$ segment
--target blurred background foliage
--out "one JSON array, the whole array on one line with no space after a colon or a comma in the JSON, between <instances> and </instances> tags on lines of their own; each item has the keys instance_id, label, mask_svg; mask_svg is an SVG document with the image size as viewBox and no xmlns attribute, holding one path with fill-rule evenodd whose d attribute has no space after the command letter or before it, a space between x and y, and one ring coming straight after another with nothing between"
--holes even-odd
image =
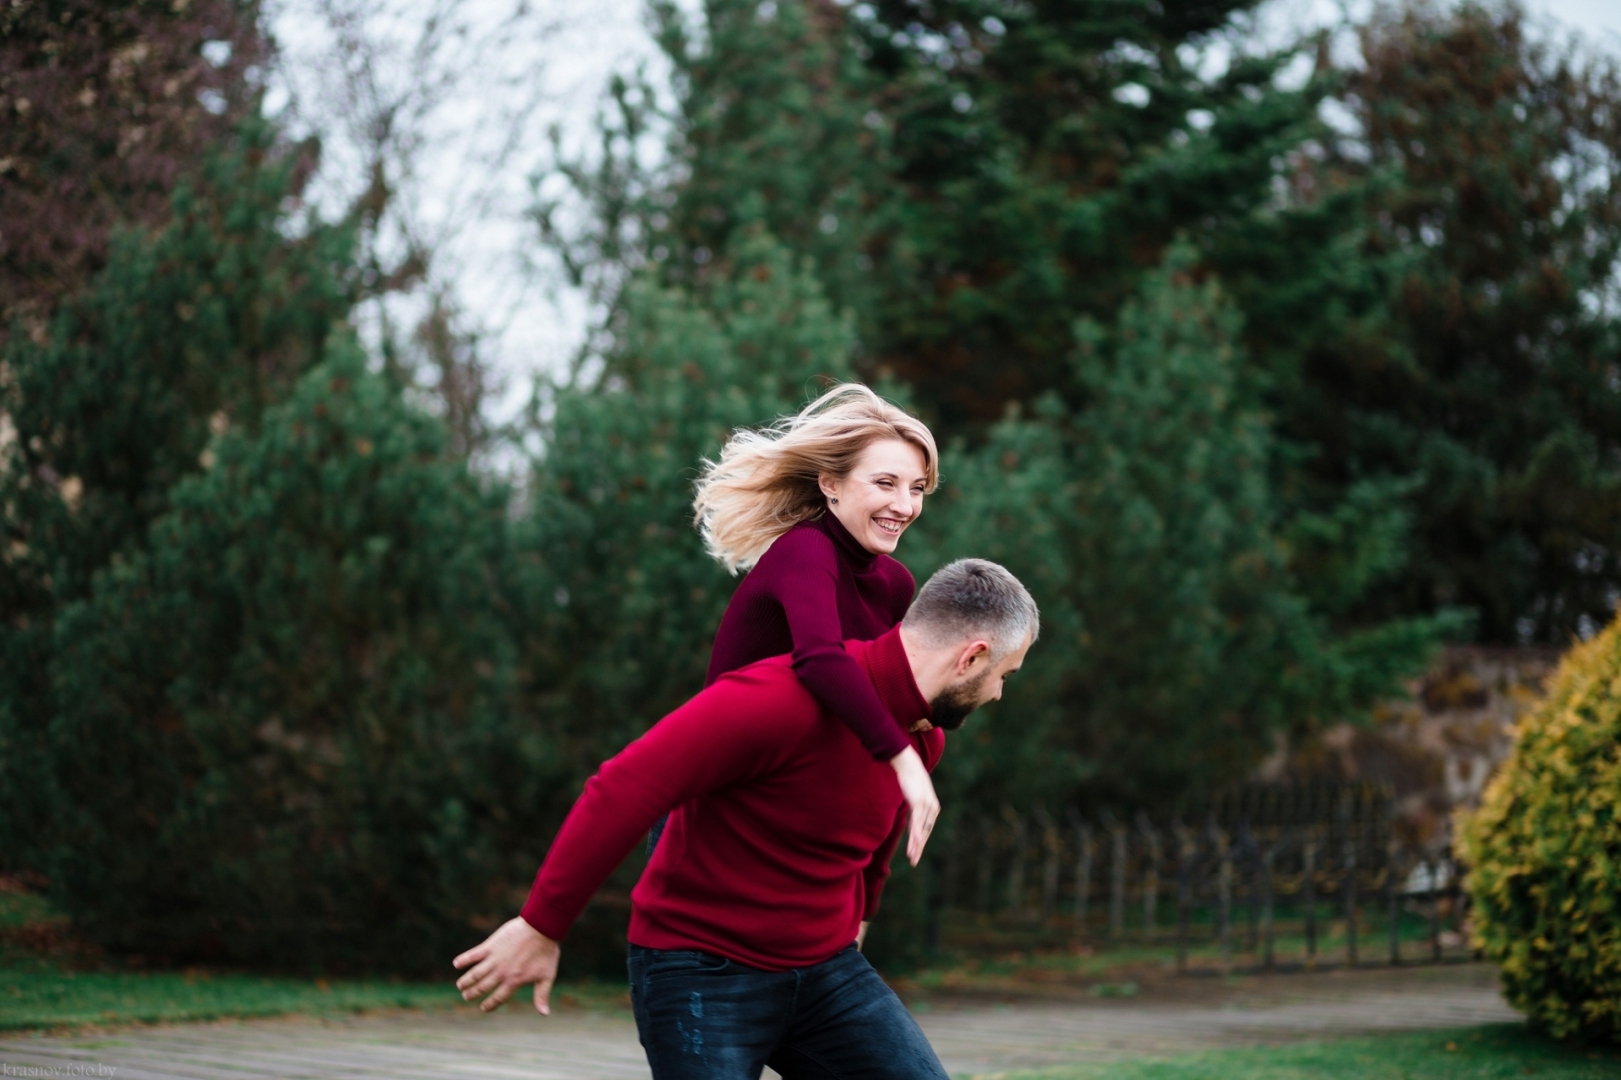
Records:
<instances>
[{"instance_id":1,"label":"blurred background foliage","mask_svg":"<svg viewBox=\"0 0 1621 1080\"><path fill-rule=\"evenodd\" d=\"M899 551L918 576L962 553L999 558L1033 586L1048 626L1018 688L959 737L939 780L950 811L1033 803L1175 809L1247 775L1281 737L1364 716L1447 641L1561 644L1606 622L1621 583L1621 376L1615 289L1621 206L1621 86L1613 59L1542 31L1509 5L1383 6L1350 30L1353 56L1324 34L1265 50L1244 45L1254 3L710 0L698 9L652 0L647 13L672 77L618 76L608 86L595 157L549 159L535 176L534 240L600 302L602 316L575 366L537 382L526 421L510 432L479 421L479 375L441 307L414 332L444 377L418 383L389 335L369 357L354 333L356 304L421 274L416 264L380 269L361 243L390 194L382 180L336 221L321 221L300 199L320 152L264 119L254 59L270 48L255 4L125 2L8 7L0 92L0 309L0 870L38 873L86 932L122 952L315 968L429 969L513 910L562 815L595 765L700 686L714 629L733 586L690 529L691 479L731 430L794 410L829 379L864 378L919 411L946 445L942 487ZM923 908L917 875L899 874L890 919L903 927ZM526 461L510 483L487 467L498 447ZM585 937L615 938L614 918L593 916ZM219 40L230 62L198 61Z\"/></svg>"}]
</instances>

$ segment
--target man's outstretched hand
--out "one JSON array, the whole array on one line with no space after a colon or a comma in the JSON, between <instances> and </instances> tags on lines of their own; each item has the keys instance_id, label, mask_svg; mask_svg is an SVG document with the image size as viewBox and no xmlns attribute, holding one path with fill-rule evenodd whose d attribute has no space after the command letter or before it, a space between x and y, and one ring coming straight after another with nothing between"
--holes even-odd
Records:
<instances>
[{"instance_id":1,"label":"man's outstretched hand","mask_svg":"<svg viewBox=\"0 0 1621 1080\"><path fill-rule=\"evenodd\" d=\"M542 935L521 918L513 918L493 932L483 943L454 958L453 966L459 969L473 965L455 983L466 1002L488 995L480 1004L480 1010L487 1012L499 1008L523 985L534 983L534 1003L539 1014L549 1015L549 994L556 977L560 953L559 943Z\"/></svg>"}]
</instances>

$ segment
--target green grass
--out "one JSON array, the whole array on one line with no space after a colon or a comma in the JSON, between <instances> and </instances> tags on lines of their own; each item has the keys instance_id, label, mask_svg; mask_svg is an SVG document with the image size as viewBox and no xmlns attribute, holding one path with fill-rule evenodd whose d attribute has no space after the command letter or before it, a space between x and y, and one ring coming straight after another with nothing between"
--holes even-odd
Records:
<instances>
[{"instance_id":1,"label":"green grass","mask_svg":"<svg viewBox=\"0 0 1621 1080\"><path fill-rule=\"evenodd\" d=\"M65 1029L95 1025L190 1021L297 1014L327 1017L384 1009L466 1009L449 976L440 984L356 979L307 979L215 971L152 971L74 970L46 959L0 948L0 1031ZM554 991L553 1003L596 1009L627 1009L624 985L572 980ZM530 1008L528 990L505 1007Z\"/></svg>"},{"instance_id":2,"label":"green grass","mask_svg":"<svg viewBox=\"0 0 1621 1080\"><path fill-rule=\"evenodd\" d=\"M387 1008L448 1008L461 1004L453 987L372 981L335 980L330 983L237 974L31 970L8 964L0 970L0 1030L50 1029L106 1024L204 1020L300 1013L326 1016Z\"/></svg>"},{"instance_id":3,"label":"green grass","mask_svg":"<svg viewBox=\"0 0 1621 1080\"><path fill-rule=\"evenodd\" d=\"M40 896L19 892L0 892L0 932L11 932L0 940L0 1031L56 1030L120 1024L191 1021L298 1014L328 1017L382 1009L440 1009L473 1008L462 1003L447 962L446 979L432 983L358 979L320 979L270 976L219 970L150 971L125 969L105 959L91 962L69 950L30 948L15 936L20 929L66 928L66 921ZM554 1001L566 1007L628 1008L623 985L572 980L554 992ZM529 1008L527 991L518 1006Z\"/></svg>"},{"instance_id":4,"label":"green grass","mask_svg":"<svg viewBox=\"0 0 1621 1080\"><path fill-rule=\"evenodd\" d=\"M1609 1080L1621 1073L1621 1047L1576 1049L1549 1042L1528 1031L1523 1025L1496 1025L1461 1030L1350 1039L1267 1048L1202 1052L1160 1060L1136 1060L1035 1071L980 1074L975 1080L1224 1080L1491 1080L1535 1076L1549 1080Z\"/></svg>"}]
</instances>

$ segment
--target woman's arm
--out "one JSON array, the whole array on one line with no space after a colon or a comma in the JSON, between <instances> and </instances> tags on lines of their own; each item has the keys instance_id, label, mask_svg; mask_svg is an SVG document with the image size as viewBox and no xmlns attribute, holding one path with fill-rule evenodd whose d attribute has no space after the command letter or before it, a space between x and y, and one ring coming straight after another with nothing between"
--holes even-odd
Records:
<instances>
[{"instance_id":1,"label":"woman's arm","mask_svg":"<svg viewBox=\"0 0 1621 1080\"><path fill-rule=\"evenodd\" d=\"M875 759L889 761L910 748L905 732L884 706L864 669L845 652L837 602L837 556L830 541L818 533L795 529L777 540L786 550L774 551L770 564L756 567L755 571L768 570L767 589L782 606L793 640L793 667L806 688L856 734Z\"/></svg>"},{"instance_id":2,"label":"woman's arm","mask_svg":"<svg viewBox=\"0 0 1621 1080\"><path fill-rule=\"evenodd\" d=\"M782 605L793 638L793 665L803 685L855 733L875 759L886 761L894 768L909 812L906 852L910 864L917 865L941 807L925 766L902 729L883 704L865 671L845 652L837 602L837 557L830 542L818 533L802 530L783 535L776 543L790 542L765 568L770 576L765 584ZM897 563L894 567L910 582L910 575Z\"/></svg>"}]
</instances>

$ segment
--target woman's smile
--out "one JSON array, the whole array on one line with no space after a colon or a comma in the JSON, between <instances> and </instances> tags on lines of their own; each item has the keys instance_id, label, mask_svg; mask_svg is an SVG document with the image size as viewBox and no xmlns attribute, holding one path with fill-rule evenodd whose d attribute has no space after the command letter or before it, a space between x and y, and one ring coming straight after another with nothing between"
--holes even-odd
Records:
<instances>
[{"instance_id":1,"label":"woman's smile","mask_svg":"<svg viewBox=\"0 0 1621 1080\"><path fill-rule=\"evenodd\" d=\"M868 551L874 554L888 554L894 551L903 532L920 513L927 484L926 463L923 453L915 444L899 439L883 439L870 444L847 476L822 483L829 509L852 536Z\"/></svg>"}]
</instances>

